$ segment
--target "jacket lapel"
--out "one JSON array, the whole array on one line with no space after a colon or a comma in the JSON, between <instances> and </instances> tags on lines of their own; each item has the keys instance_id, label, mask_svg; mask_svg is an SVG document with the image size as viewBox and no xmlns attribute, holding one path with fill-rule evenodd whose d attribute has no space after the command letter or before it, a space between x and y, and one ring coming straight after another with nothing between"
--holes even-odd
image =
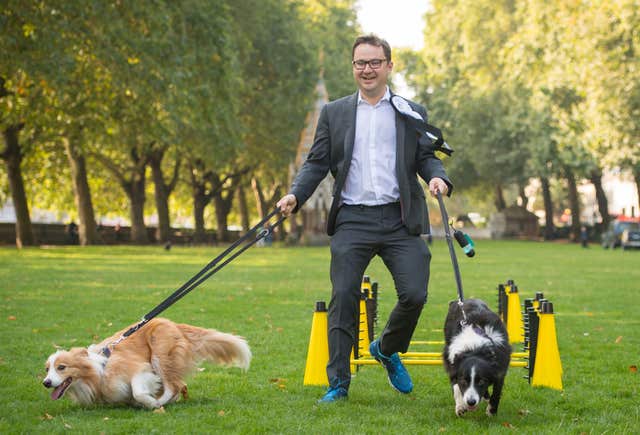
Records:
<instances>
[{"instance_id":1,"label":"jacket lapel","mask_svg":"<svg viewBox=\"0 0 640 435\"><path fill-rule=\"evenodd\" d=\"M343 146L343 160L339 163L341 166L338 171L338 178L336 181L336 191L341 191L350 167L353 152L355 137L356 112L357 108L357 101L358 92L357 92L349 97L346 101L343 110L343 119L345 123L345 134Z\"/></svg>"}]
</instances>

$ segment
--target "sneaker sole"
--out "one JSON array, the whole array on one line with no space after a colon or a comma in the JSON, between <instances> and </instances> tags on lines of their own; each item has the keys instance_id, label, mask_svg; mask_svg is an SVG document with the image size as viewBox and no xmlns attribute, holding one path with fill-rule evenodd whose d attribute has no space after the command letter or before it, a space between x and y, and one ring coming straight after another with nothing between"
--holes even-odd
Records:
<instances>
[{"instance_id":1,"label":"sneaker sole","mask_svg":"<svg viewBox=\"0 0 640 435\"><path fill-rule=\"evenodd\" d=\"M395 386L392 382L390 378L391 377L387 377L388 382L391 387L396 391L402 394L408 394L412 392L413 391L413 387L408 391L402 391ZM380 363L382 367L386 370L387 370L385 365L379 359L374 357L375 360Z\"/></svg>"}]
</instances>

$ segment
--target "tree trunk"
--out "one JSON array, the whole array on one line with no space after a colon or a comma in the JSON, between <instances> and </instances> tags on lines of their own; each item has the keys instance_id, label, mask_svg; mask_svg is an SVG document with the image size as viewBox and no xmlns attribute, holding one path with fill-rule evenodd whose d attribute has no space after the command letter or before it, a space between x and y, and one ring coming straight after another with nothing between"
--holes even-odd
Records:
<instances>
[{"instance_id":1,"label":"tree trunk","mask_svg":"<svg viewBox=\"0 0 640 435\"><path fill-rule=\"evenodd\" d=\"M568 196L571 213L570 241L575 242L579 241L581 221L580 220L580 205L578 191L574 173L569 169L565 167L565 174L568 184Z\"/></svg>"},{"instance_id":2,"label":"tree trunk","mask_svg":"<svg viewBox=\"0 0 640 435\"><path fill-rule=\"evenodd\" d=\"M608 201L602 185L602 174L600 170L595 170L591 173L590 180L595 187L596 200L598 205L598 209L602 220L601 227L599 228L600 232L604 231L608 227L610 219L608 211Z\"/></svg>"},{"instance_id":3,"label":"tree trunk","mask_svg":"<svg viewBox=\"0 0 640 435\"><path fill-rule=\"evenodd\" d=\"M553 218L553 206L550 187L549 179L546 177L540 177L541 182L543 199L545 214L545 225L544 240L551 240L555 238L555 228Z\"/></svg>"},{"instance_id":4,"label":"tree trunk","mask_svg":"<svg viewBox=\"0 0 640 435\"><path fill-rule=\"evenodd\" d=\"M238 207L241 221L242 231L243 236L250 228L250 222L246 194L243 183L238 183L236 194L238 199Z\"/></svg>"},{"instance_id":5,"label":"tree trunk","mask_svg":"<svg viewBox=\"0 0 640 435\"><path fill-rule=\"evenodd\" d=\"M525 191L525 187L523 184L519 184L519 196L521 204L521 207L526 209L528 204L528 198Z\"/></svg>"},{"instance_id":6,"label":"tree trunk","mask_svg":"<svg viewBox=\"0 0 640 435\"><path fill-rule=\"evenodd\" d=\"M636 184L636 189L638 200L638 204L636 204L637 216L640 216L640 164L638 164L634 166L632 170L634 179Z\"/></svg>"},{"instance_id":7,"label":"tree trunk","mask_svg":"<svg viewBox=\"0 0 640 435\"><path fill-rule=\"evenodd\" d=\"M506 201L505 203L502 187L500 184L496 184L494 192L495 196L494 199L494 203L496 207L497 211L501 211L505 209L506 207Z\"/></svg>"},{"instance_id":8,"label":"tree trunk","mask_svg":"<svg viewBox=\"0 0 640 435\"><path fill-rule=\"evenodd\" d=\"M21 169L21 163L23 158L19 141L19 132L23 129L24 124L10 125L4 130L5 150L0 156L5 162L11 195L16 216L16 223L15 227L16 235L16 245L19 249L24 246L31 246L35 245L35 239L31 222Z\"/></svg>"},{"instance_id":9,"label":"tree trunk","mask_svg":"<svg viewBox=\"0 0 640 435\"><path fill-rule=\"evenodd\" d=\"M124 169L108 158L98 153L93 153L92 156L102 163L105 168L112 173L126 194L129 201L129 211L131 223L131 242L138 244L145 244L149 243L149 239L144 221L144 206L146 199L145 187L146 169L148 162L148 150L140 154L136 148L131 148L129 151L131 160ZM151 143L149 147L154 146Z\"/></svg>"},{"instance_id":10,"label":"tree trunk","mask_svg":"<svg viewBox=\"0 0 640 435\"><path fill-rule=\"evenodd\" d=\"M209 201L208 197L202 192L196 191L198 189L194 189L193 198L193 209L195 226L194 233L194 243L199 244L205 243L206 241L204 218L204 212L205 208Z\"/></svg>"},{"instance_id":11,"label":"tree trunk","mask_svg":"<svg viewBox=\"0 0 640 435\"><path fill-rule=\"evenodd\" d=\"M231 189L218 190L216 194L214 194L213 199L215 208L215 212L217 228L216 230L217 234L217 240L225 242L229 242L229 236L227 228L228 226L228 215L231 209L235 188L229 188ZM226 197L222 194L227 190L227 194Z\"/></svg>"},{"instance_id":12,"label":"tree trunk","mask_svg":"<svg viewBox=\"0 0 640 435\"><path fill-rule=\"evenodd\" d=\"M64 138L63 141L68 161L70 165L75 202L78 214L79 222L79 238L80 244L84 246L97 244L101 241L98 233L87 174L86 167L86 160L69 138Z\"/></svg>"},{"instance_id":13,"label":"tree trunk","mask_svg":"<svg viewBox=\"0 0 640 435\"><path fill-rule=\"evenodd\" d=\"M254 191L254 196L256 200L256 204L259 215L260 220L264 218L268 212L267 213L266 203L260 182L256 177L253 177L251 182L253 193Z\"/></svg>"},{"instance_id":14,"label":"tree trunk","mask_svg":"<svg viewBox=\"0 0 640 435\"><path fill-rule=\"evenodd\" d=\"M156 234L157 241L161 243L169 242L171 234L170 219L168 200L170 193L164 179L161 166L165 152L165 148L158 148L149 154L149 162L152 172L152 177L154 184L154 194L158 219L158 226Z\"/></svg>"},{"instance_id":15,"label":"tree trunk","mask_svg":"<svg viewBox=\"0 0 640 435\"><path fill-rule=\"evenodd\" d=\"M135 171L129 184L128 194L130 202L131 237L131 242L138 244L149 244L149 239L144 220L144 207L146 198L145 191L145 172L146 167L143 166L141 170L139 169Z\"/></svg>"}]
</instances>

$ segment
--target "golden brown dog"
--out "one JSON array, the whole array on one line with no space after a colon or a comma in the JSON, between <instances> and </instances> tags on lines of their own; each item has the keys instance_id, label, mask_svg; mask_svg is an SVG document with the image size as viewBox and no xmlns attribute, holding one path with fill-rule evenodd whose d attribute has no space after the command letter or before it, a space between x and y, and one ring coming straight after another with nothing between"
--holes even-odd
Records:
<instances>
[{"instance_id":1,"label":"golden brown dog","mask_svg":"<svg viewBox=\"0 0 640 435\"><path fill-rule=\"evenodd\" d=\"M85 348L73 348L68 351L58 351L50 356L46 363L47 375L42 384L48 388L54 388L50 398L57 400L67 392L72 399L81 404L106 403L139 405L152 409L176 401L181 395L186 398L185 377L194 370L199 362L206 360L222 366L233 366L248 369L251 358L250 348L244 338L210 329L206 329L184 324L178 324L166 319L159 318L151 320L143 327L113 347L109 358L101 350L115 342L129 327L122 330L98 344Z\"/></svg>"}]
</instances>

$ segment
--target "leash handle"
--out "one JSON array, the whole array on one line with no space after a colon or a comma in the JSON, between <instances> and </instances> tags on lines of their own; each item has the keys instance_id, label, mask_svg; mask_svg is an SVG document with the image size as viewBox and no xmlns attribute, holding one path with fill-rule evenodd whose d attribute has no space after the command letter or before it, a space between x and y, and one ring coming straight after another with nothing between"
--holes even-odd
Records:
<instances>
[{"instance_id":1,"label":"leash handle","mask_svg":"<svg viewBox=\"0 0 640 435\"><path fill-rule=\"evenodd\" d=\"M464 299L461 276L455 251L449 226L449 218L444 203L441 192L439 190L436 192L445 231L445 235L448 245L454 271L457 287L458 299L461 310Z\"/></svg>"}]
</instances>

